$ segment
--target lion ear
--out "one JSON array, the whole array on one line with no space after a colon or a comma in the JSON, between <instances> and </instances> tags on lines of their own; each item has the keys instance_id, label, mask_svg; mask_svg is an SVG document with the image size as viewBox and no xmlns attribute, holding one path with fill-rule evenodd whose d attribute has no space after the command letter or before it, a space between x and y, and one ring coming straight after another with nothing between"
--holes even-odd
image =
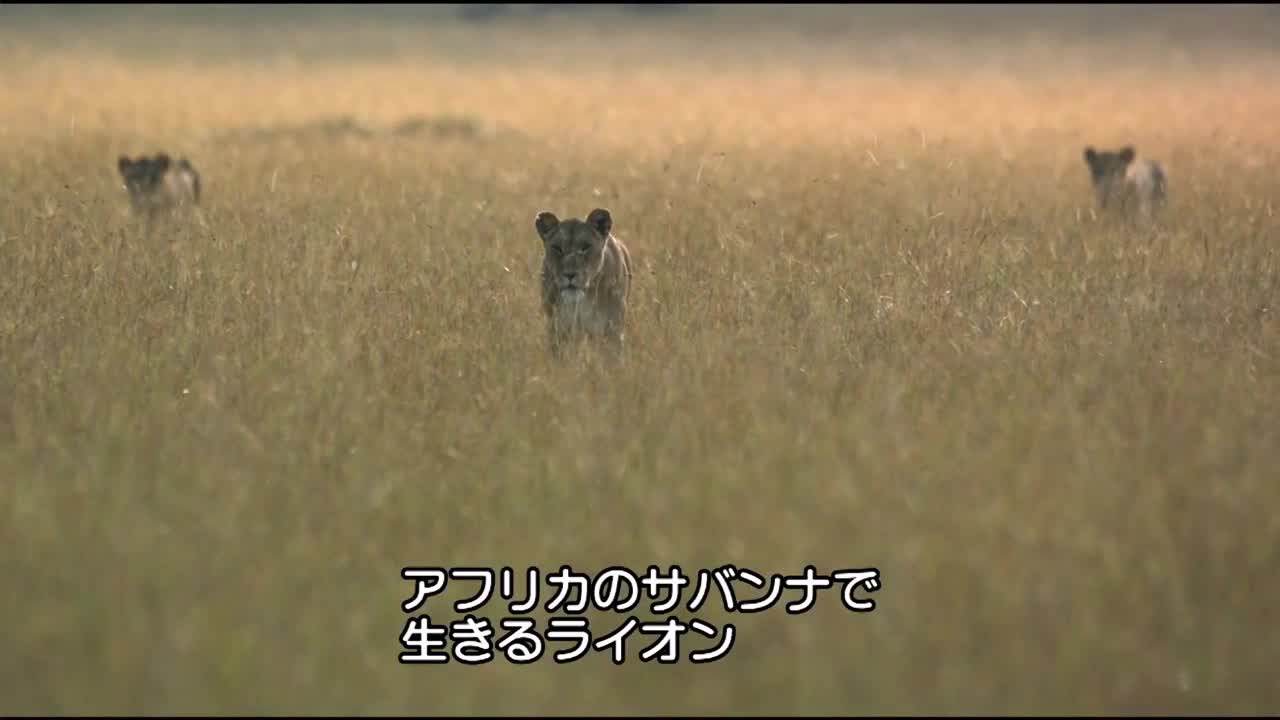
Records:
<instances>
[{"instance_id":1,"label":"lion ear","mask_svg":"<svg viewBox=\"0 0 1280 720\"><path fill-rule=\"evenodd\" d=\"M603 237L609 237L613 222L610 211L603 208L596 208L590 212L586 220L587 224L597 231Z\"/></svg>"},{"instance_id":2,"label":"lion ear","mask_svg":"<svg viewBox=\"0 0 1280 720\"><path fill-rule=\"evenodd\" d=\"M1136 156L1136 152L1133 146L1125 146L1120 152L1120 157L1123 162L1128 163L1132 162Z\"/></svg>"},{"instance_id":3,"label":"lion ear","mask_svg":"<svg viewBox=\"0 0 1280 720\"><path fill-rule=\"evenodd\" d=\"M1087 146L1084 150L1083 155L1084 159L1087 163L1092 165L1095 161L1097 157L1096 150L1091 146Z\"/></svg>"},{"instance_id":4,"label":"lion ear","mask_svg":"<svg viewBox=\"0 0 1280 720\"><path fill-rule=\"evenodd\" d=\"M544 242L548 241L559 225L560 221L555 214L549 211L542 211L537 214L535 218L535 229Z\"/></svg>"},{"instance_id":5,"label":"lion ear","mask_svg":"<svg viewBox=\"0 0 1280 720\"><path fill-rule=\"evenodd\" d=\"M118 159L117 166L119 172L123 173L131 166L131 162L129 158L124 155L120 155Z\"/></svg>"}]
</instances>

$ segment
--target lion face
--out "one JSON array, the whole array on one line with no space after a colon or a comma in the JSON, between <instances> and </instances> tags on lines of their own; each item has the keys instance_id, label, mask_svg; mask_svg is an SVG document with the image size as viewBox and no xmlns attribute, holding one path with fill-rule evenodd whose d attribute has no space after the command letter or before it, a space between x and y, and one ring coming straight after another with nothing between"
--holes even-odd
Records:
<instances>
[{"instance_id":1,"label":"lion face","mask_svg":"<svg viewBox=\"0 0 1280 720\"><path fill-rule=\"evenodd\" d=\"M545 253L543 267L544 278L551 283L562 299L571 302L580 301L593 287L604 263L604 248L612 226L611 216L607 210L597 209L591 212L585 221L572 218L561 221L552 212L543 211L535 217L535 229L543 241Z\"/></svg>"},{"instance_id":2,"label":"lion face","mask_svg":"<svg viewBox=\"0 0 1280 720\"><path fill-rule=\"evenodd\" d=\"M1106 206L1108 199L1121 188L1128 168L1135 158L1135 149L1131 146L1126 146L1117 151L1108 151L1098 152L1092 147L1087 147L1084 151L1083 156L1090 173L1091 181L1102 205Z\"/></svg>"},{"instance_id":3,"label":"lion face","mask_svg":"<svg viewBox=\"0 0 1280 720\"><path fill-rule=\"evenodd\" d=\"M118 171L122 179L122 187L128 193L130 201L135 207L141 206L152 200L162 189L164 177L170 166L170 159L167 154L161 153L152 158L141 156L136 160L132 160L126 156L120 156L118 160Z\"/></svg>"}]
</instances>

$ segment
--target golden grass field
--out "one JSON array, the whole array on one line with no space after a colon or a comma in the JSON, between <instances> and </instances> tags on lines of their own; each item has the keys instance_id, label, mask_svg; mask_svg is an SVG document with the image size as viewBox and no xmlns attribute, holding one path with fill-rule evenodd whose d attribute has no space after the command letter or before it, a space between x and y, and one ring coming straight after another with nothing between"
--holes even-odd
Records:
<instances>
[{"instance_id":1,"label":"golden grass field","mask_svg":"<svg viewBox=\"0 0 1280 720\"><path fill-rule=\"evenodd\" d=\"M626 19L601 10L603 19L535 18L477 26L363 22L200 28L179 19L6 26L0 33L0 577L0 711L7 713L534 714L1274 713L1279 710L1280 460L1279 56L1237 41L1187 48L1141 27L1092 39L1042 31L947 41L907 30L885 35L829 19L806 31L766 23ZM640 663L648 639L633 635L621 668L596 651L574 664L399 665L406 565L515 567L585 569L735 565L763 574L876 566L882 575L874 613L849 613L829 589L809 614L676 613L738 628L733 651L709 665ZM636 263L626 355L614 365L588 353L551 362L539 304L537 210L579 218L607 206ZM1129 144L1166 165L1169 211L1151 228L1096 215L1081 149ZM145 232L127 217L115 157L162 150L190 158L204 178L203 214ZM1223 16L1258 33L1277 25L1265 9L1182 9L1183 25L1225 34ZM611 632L623 617L593 613L592 632ZM438 597L427 604L435 622L455 617ZM498 600L479 612L496 622L505 615ZM708 642L687 634L681 656Z\"/></svg>"}]
</instances>

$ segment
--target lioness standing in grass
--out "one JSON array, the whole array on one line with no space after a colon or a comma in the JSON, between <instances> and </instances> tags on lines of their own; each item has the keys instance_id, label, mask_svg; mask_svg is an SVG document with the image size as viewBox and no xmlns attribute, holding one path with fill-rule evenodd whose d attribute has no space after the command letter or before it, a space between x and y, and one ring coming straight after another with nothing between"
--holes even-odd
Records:
<instances>
[{"instance_id":1,"label":"lioness standing in grass","mask_svg":"<svg viewBox=\"0 0 1280 720\"><path fill-rule=\"evenodd\" d=\"M131 209L136 213L144 214L149 217L159 211L172 209L177 207L198 205L200 197L200 176L185 158L180 158L175 165L167 153L160 152L152 158L141 156L134 160L122 155L118 160L117 168L129 197Z\"/></svg>"},{"instance_id":2,"label":"lioness standing in grass","mask_svg":"<svg viewBox=\"0 0 1280 720\"><path fill-rule=\"evenodd\" d=\"M1091 146L1085 148L1083 156L1087 165L1100 208L1104 209L1115 208L1124 211L1136 207L1143 217L1150 219L1155 211L1166 203L1167 195L1165 172L1158 162L1136 159L1135 149L1131 146L1126 146L1117 151L1107 151L1099 152Z\"/></svg>"},{"instance_id":3,"label":"lioness standing in grass","mask_svg":"<svg viewBox=\"0 0 1280 720\"><path fill-rule=\"evenodd\" d=\"M542 211L535 217L535 228L544 243L544 255L541 280L543 309L547 318L550 347L553 354L558 354L567 341L588 337L603 338L615 348L620 347L623 340L625 314L632 276L630 253L624 244L611 234L612 218L608 209L598 208L590 212L584 221L572 217L562 221L549 211Z\"/></svg>"}]
</instances>

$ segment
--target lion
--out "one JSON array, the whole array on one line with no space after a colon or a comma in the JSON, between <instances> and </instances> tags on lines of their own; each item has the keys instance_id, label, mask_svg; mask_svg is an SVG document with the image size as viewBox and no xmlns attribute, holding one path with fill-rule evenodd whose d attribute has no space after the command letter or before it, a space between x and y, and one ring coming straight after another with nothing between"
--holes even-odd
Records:
<instances>
[{"instance_id":1,"label":"lion","mask_svg":"<svg viewBox=\"0 0 1280 720\"><path fill-rule=\"evenodd\" d=\"M611 233L613 223L610 210L598 207L589 213L585 221L573 217L562 221L550 211L539 212L535 218L535 229L545 245L541 281L542 303L547 322L550 350L557 356L568 342L586 338L599 338L616 350L623 344L627 305L632 279L632 261L627 247Z\"/></svg>"},{"instance_id":2,"label":"lion","mask_svg":"<svg viewBox=\"0 0 1280 720\"><path fill-rule=\"evenodd\" d=\"M200 176L186 158L181 158L174 164L168 154L161 152L150 158L140 155L135 161L124 155L119 157L117 167L128 195L131 209L136 213L145 213L148 217L160 211L199 204L201 189Z\"/></svg>"},{"instance_id":3,"label":"lion","mask_svg":"<svg viewBox=\"0 0 1280 720\"><path fill-rule=\"evenodd\" d=\"M1136 207L1143 217L1149 218L1167 202L1167 188L1165 172L1159 162L1143 159L1137 159L1134 147L1127 145L1116 151L1098 151L1091 146L1085 147L1083 156L1088 168L1099 206L1104 210L1115 208L1125 212Z\"/></svg>"}]
</instances>

